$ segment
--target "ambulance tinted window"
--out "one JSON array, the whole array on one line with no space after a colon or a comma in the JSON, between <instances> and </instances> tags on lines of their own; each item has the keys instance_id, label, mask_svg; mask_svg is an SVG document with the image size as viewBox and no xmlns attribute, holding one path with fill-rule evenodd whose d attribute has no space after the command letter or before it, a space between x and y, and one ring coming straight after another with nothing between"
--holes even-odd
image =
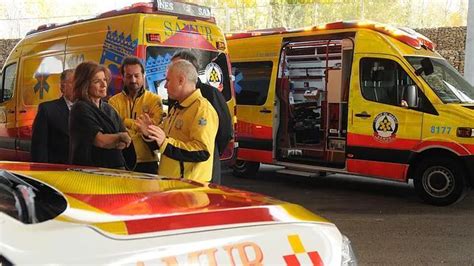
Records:
<instances>
[{"instance_id":1,"label":"ambulance tinted window","mask_svg":"<svg viewBox=\"0 0 474 266\"><path fill-rule=\"evenodd\" d=\"M202 82L218 88L218 90L222 92L226 101L230 100L232 96L226 55L218 52L195 49L190 49L198 59L199 71L198 69L199 78ZM166 71L171 59L175 52L182 50L182 48L171 47L149 46L147 47L146 66L146 78L148 89L152 92L159 94L162 99L168 99L167 91L164 86L165 84Z\"/></svg>"},{"instance_id":2,"label":"ambulance tinted window","mask_svg":"<svg viewBox=\"0 0 474 266\"><path fill-rule=\"evenodd\" d=\"M246 105L263 105L267 98L272 70L272 62L247 62L243 63L232 63L232 72L235 77L234 89L235 91L237 104Z\"/></svg>"},{"instance_id":3,"label":"ambulance tinted window","mask_svg":"<svg viewBox=\"0 0 474 266\"><path fill-rule=\"evenodd\" d=\"M363 58L360 63L361 73L361 89L363 97L368 100L381 103L400 106L405 99L406 101L406 93L408 85L416 85L413 81L398 63L389 59L373 58Z\"/></svg>"},{"instance_id":4,"label":"ambulance tinted window","mask_svg":"<svg viewBox=\"0 0 474 266\"><path fill-rule=\"evenodd\" d=\"M4 71L2 79L2 87L1 92L0 90L1 96L0 101L2 102L10 99L13 95L14 88L16 76L16 63L8 66L4 69Z\"/></svg>"}]
</instances>

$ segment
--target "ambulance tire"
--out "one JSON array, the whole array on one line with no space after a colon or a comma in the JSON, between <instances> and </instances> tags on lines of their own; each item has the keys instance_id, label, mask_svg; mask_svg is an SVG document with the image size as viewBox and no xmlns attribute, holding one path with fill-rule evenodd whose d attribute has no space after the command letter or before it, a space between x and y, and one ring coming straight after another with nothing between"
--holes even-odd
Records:
<instances>
[{"instance_id":1,"label":"ambulance tire","mask_svg":"<svg viewBox=\"0 0 474 266\"><path fill-rule=\"evenodd\" d=\"M438 158L426 158L419 163L415 171L414 180L414 187L419 196L427 203L438 206L444 206L452 204L462 200L467 193L468 189L465 175L461 165L453 159L448 157L440 159Z\"/></svg>"},{"instance_id":2,"label":"ambulance tire","mask_svg":"<svg viewBox=\"0 0 474 266\"><path fill-rule=\"evenodd\" d=\"M233 175L239 177L246 178L250 177L254 177L259 169L260 163L256 162L247 161L241 160L236 160L236 161L233 167Z\"/></svg>"}]
</instances>

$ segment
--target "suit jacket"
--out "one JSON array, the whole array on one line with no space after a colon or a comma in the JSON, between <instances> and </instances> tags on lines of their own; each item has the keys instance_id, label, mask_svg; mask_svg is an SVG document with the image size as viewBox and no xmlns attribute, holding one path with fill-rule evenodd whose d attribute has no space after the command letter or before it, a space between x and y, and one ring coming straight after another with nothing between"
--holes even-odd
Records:
<instances>
[{"instance_id":1,"label":"suit jacket","mask_svg":"<svg viewBox=\"0 0 474 266\"><path fill-rule=\"evenodd\" d=\"M37 162L43 162L67 164L69 156L69 111L65 99L62 97L58 99L42 103L38 106L38 111L33 124L33 128L31 144L31 153L32 161Z\"/></svg>"}]
</instances>

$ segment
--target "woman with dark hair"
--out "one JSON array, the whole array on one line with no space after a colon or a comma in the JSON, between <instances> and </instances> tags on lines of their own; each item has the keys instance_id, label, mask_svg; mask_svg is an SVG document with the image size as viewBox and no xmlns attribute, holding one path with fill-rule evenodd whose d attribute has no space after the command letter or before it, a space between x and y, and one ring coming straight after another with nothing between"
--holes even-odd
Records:
<instances>
[{"instance_id":1,"label":"woman with dark hair","mask_svg":"<svg viewBox=\"0 0 474 266\"><path fill-rule=\"evenodd\" d=\"M123 169L125 165L124 158L121 151L130 145L131 139L126 130L117 112L108 104L102 100L107 94L107 86L111 79L110 71L105 67L93 62L83 62L76 67L74 75L74 98L75 102L70 112L70 120L69 124L70 134L70 161L72 164L104 167L111 168Z\"/></svg>"}]
</instances>

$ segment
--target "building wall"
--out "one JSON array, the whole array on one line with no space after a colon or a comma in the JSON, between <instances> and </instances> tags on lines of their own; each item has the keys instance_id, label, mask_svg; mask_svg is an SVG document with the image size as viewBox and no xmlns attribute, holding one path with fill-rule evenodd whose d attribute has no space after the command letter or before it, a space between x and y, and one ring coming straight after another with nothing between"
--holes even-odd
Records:
<instances>
[{"instance_id":1,"label":"building wall","mask_svg":"<svg viewBox=\"0 0 474 266\"><path fill-rule=\"evenodd\" d=\"M11 50L13 49L15 45L19 40L20 39L0 39L0 69L4 69L3 68L4 63L8 56Z\"/></svg>"},{"instance_id":2,"label":"building wall","mask_svg":"<svg viewBox=\"0 0 474 266\"><path fill-rule=\"evenodd\" d=\"M440 27L442 28L420 29L414 29L418 32L422 34L427 37L435 43L436 43L436 50L445 58L462 74L464 70L465 52L466 35L467 33L467 27Z\"/></svg>"},{"instance_id":3,"label":"building wall","mask_svg":"<svg viewBox=\"0 0 474 266\"><path fill-rule=\"evenodd\" d=\"M463 73L464 68L465 46L467 27L441 27L443 28L420 29L415 30L424 35L437 44L437 51L451 63L459 72ZM3 65L10 51L19 40L17 39L0 40L0 67L3 68Z\"/></svg>"}]
</instances>

